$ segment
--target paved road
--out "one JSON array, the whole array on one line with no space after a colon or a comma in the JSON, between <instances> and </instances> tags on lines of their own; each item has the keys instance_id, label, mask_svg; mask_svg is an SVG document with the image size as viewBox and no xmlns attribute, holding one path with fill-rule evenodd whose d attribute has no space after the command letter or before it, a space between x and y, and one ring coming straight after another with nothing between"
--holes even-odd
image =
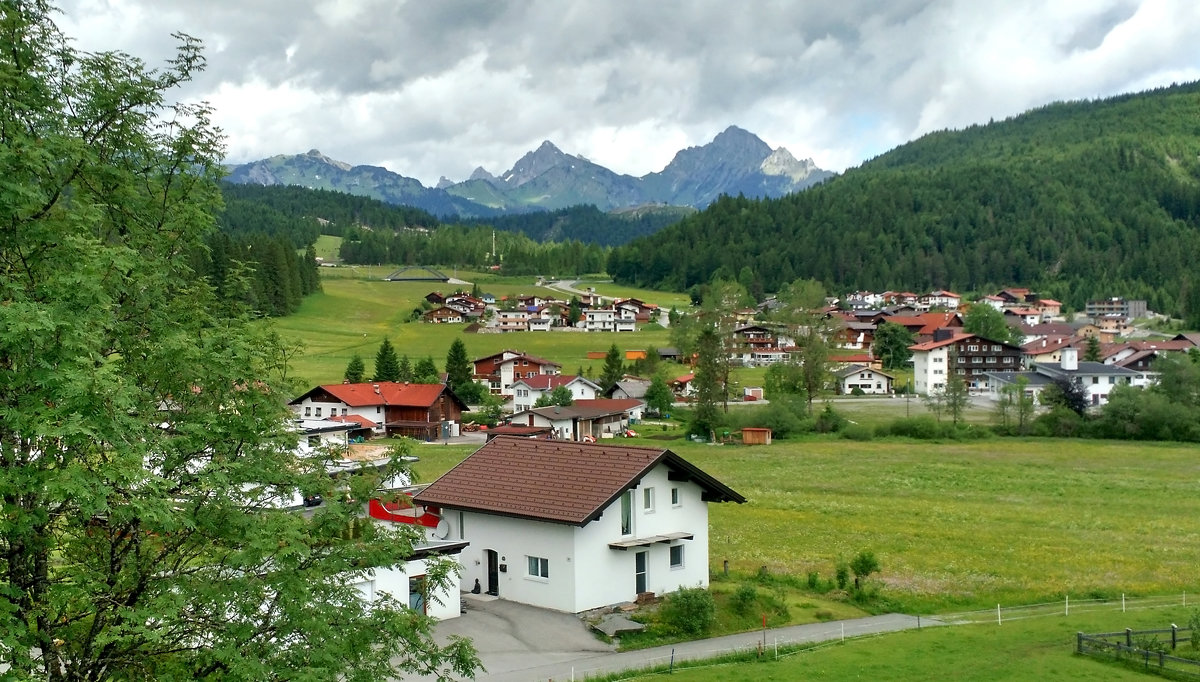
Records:
<instances>
[{"instance_id":1,"label":"paved road","mask_svg":"<svg viewBox=\"0 0 1200 682\"><path fill-rule=\"evenodd\" d=\"M595 638L576 616L485 597L463 595L467 611L462 617L440 622L435 629L439 641L453 634L469 637L474 641L486 669L476 679L497 682L519 682L582 679L587 676L639 668L676 661L708 658L737 650L756 649L765 640L762 631L732 635L628 652L619 652ZM767 648L779 645L836 640L840 638L918 628L918 619L898 613L859 619L776 628L766 631ZM926 619L919 622L922 627L942 624Z\"/></svg>"}]
</instances>

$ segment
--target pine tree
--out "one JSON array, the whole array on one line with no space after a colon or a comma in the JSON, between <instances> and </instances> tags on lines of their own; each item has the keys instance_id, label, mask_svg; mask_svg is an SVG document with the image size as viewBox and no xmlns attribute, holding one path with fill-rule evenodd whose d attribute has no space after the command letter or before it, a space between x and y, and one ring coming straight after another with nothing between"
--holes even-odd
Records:
<instances>
[{"instance_id":1,"label":"pine tree","mask_svg":"<svg viewBox=\"0 0 1200 682\"><path fill-rule=\"evenodd\" d=\"M644 396L647 407L656 414L661 415L668 413L675 397L666 382L662 377L655 375L651 380L651 382Z\"/></svg>"},{"instance_id":2,"label":"pine tree","mask_svg":"<svg viewBox=\"0 0 1200 682\"><path fill-rule=\"evenodd\" d=\"M385 336L377 352L375 361L373 381L380 382L396 382L401 381L401 375L400 366L396 352L389 339Z\"/></svg>"},{"instance_id":3,"label":"pine tree","mask_svg":"<svg viewBox=\"0 0 1200 682\"><path fill-rule=\"evenodd\" d=\"M466 346L461 338L455 338L448 350L446 360L447 384L456 392L465 385L472 382L473 370L473 365L468 355Z\"/></svg>"},{"instance_id":4,"label":"pine tree","mask_svg":"<svg viewBox=\"0 0 1200 682\"><path fill-rule=\"evenodd\" d=\"M607 353L599 382L601 389L601 393L605 393L610 389L621 379L624 369L623 358L620 350L614 342Z\"/></svg>"},{"instance_id":5,"label":"pine tree","mask_svg":"<svg viewBox=\"0 0 1200 682\"><path fill-rule=\"evenodd\" d=\"M365 368L363 360L359 354L355 353L352 357L347 366L344 375L344 379L349 383L362 383L365 377Z\"/></svg>"},{"instance_id":6,"label":"pine tree","mask_svg":"<svg viewBox=\"0 0 1200 682\"><path fill-rule=\"evenodd\" d=\"M399 365L399 376L398 381L403 382L412 382L414 379L413 367L407 354L400 358Z\"/></svg>"}]
</instances>

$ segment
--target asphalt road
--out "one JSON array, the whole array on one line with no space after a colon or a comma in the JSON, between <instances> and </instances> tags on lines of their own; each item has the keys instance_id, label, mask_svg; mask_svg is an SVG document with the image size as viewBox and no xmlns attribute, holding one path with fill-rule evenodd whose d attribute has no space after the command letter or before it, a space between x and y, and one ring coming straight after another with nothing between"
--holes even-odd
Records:
<instances>
[{"instance_id":1,"label":"asphalt road","mask_svg":"<svg viewBox=\"0 0 1200 682\"><path fill-rule=\"evenodd\" d=\"M765 640L768 650L778 645L827 641L857 636L918 628L918 619L908 615L892 614L849 620L793 626L712 638L629 652L619 652L597 639L577 616L528 606L484 596L464 595L465 613L458 618L439 622L434 630L440 642L453 635L469 637L474 642L486 669L475 679L496 682L517 682L582 679L586 676L634 669L676 661L709 658L734 651L758 649ZM923 618L919 623L921 627L943 624Z\"/></svg>"}]
</instances>

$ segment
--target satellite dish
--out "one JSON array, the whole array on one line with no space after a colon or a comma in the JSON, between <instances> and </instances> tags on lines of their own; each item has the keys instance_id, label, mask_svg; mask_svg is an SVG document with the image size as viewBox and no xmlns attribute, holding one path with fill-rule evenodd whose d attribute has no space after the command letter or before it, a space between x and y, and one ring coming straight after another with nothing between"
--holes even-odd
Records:
<instances>
[{"instance_id":1,"label":"satellite dish","mask_svg":"<svg viewBox=\"0 0 1200 682\"><path fill-rule=\"evenodd\" d=\"M432 535L439 540L443 540L448 537L450 530L450 524L444 519L440 519L436 527L432 531Z\"/></svg>"}]
</instances>

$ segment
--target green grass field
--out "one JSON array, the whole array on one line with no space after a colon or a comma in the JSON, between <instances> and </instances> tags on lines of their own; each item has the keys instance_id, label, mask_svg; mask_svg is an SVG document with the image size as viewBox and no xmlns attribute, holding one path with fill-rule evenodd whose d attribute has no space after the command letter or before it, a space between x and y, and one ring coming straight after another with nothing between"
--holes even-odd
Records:
<instances>
[{"instance_id":1,"label":"green grass field","mask_svg":"<svg viewBox=\"0 0 1200 682\"><path fill-rule=\"evenodd\" d=\"M828 437L811 437L767 446L714 446L639 438L639 444L668 447L749 498L745 505L721 504L710 506L710 565L715 574L727 559L734 574L751 575L764 566L769 572L803 578L811 570L831 579L836 565L863 550L874 551L883 568L877 579L887 605L912 613L933 613L1077 598L1200 591L1200 497L1194 494L1200 466L1194 446L1075 440L1009 439L938 443L895 439L855 442ZM431 480L465 457L471 449L420 445L417 471L423 480Z\"/></svg>"},{"instance_id":2,"label":"green grass field","mask_svg":"<svg viewBox=\"0 0 1200 682\"><path fill-rule=\"evenodd\" d=\"M409 321L411 313L431 290L447 293L461 286L469 290L470 285L449 285L438 282L387 282L382 279L398 268L391 266L356 266L321 269L323 291L306 297L297 313L271 322L285 338L303 345L303 353L293 362L292 373L312 384L338 382L354 352L362 355L370 373L376 351L384 336L388 336L401 355L407 354L413 361L428 356L442 369L449 346L455 337L462 337L471 357L482 357L510 347L563 364L563 373L602 367L604 360L587 360L588 351L607 351L614 342L622 351L671 345L665 330L628 333L524 332L500 334L464 334L464 325L436 325ZM480 288L498 296L539 294L550 297L560 296L557 292L535 285L532 277L519 278L458 272L460 279L480 282ZM645 292L640 292L653 303L659 301Z\"/></svg>"}]
</instances>

